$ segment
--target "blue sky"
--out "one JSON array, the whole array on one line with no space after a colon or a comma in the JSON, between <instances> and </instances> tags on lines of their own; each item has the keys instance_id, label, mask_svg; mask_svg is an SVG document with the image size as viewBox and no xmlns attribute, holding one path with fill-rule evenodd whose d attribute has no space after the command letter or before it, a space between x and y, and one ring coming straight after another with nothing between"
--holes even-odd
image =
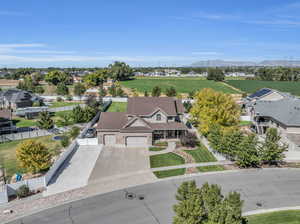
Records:
<instances>
[{"instance_id":1,"label":"blue sky","mask_svg":"<svg viewBox=\"0 0 300 224\"><path fill-rule=\"evenodd\" d=\"M300 1L280 0L212 0L208 1L198 0L87 0L42 0L11 0L2 2L0 8L0 66L18 67L25 66L45 67L52 66L105 66L115 60L121 60L135 66L189 65L195 61L212 59L260 61L266 59L300 59Z\"/></svg>"}]
</instances>

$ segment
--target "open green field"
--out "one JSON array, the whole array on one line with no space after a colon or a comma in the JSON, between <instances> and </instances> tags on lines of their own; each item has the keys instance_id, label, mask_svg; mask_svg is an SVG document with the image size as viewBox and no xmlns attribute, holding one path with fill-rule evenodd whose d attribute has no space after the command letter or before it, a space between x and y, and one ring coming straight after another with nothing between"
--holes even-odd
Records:
<instances>
[{"instance_id":1,"label":"open green field","mask_svg":"<svg viewBox=\"0 0 300 224\"><path fill-rule=\"evenodd\" d=\"M185 152L186 152L192 156L195 160L196 163L207 162L213 162L217 161L215 157L207 150L205 146L201 145L196 149L194 150L185 150Z\"/></svg>"},{"instance_id":2,"label":"open green field","mask_svg":"<svg viewBox=\"0 0 300 224\"><path fill-rule=\"evenodd\" d=\"M15 152L18 144L26 140L20 140L16 141L13 141L5 143L1 143L0 146L0 162L4 161L4 165L6 172L6 176L9 177L18 172L23 173L21 172L25 172L23 169L18 166ZM31 139L41 142L46 145L46 146L53 155L57 155L61 147L60 141L56 141L52 140L52 136L46 136L42 137L33 138Z\"/></svg>"},{"instance_id":3,"label":"open green field","mask_svg":"<svg viewBox=\"0 0 300 224\"><path fill-rule=\"evenodd\" d=\"M160 154L158 155L154 155L150 156L150 164L151 168L162 167L167 166L171 166L180 165L185 163L184 158L176 154L169 152L171 153Z\"/></svg>"},{"instance_id":4,"label":"open green field","mask_svg":"<svg viewBox=\"0 0 300 224\"><path fill-rule=\"evenodd\" d=\"M196 91L205 88L211 88L217 91L232 94L240 93L239 92L229 87L222 83L208 80L204 80L199 78L141 78L132 80L124 81L120 82L124 87L133 89L134 87L137 91L142 92L148 91L149 94L152 91L153 87L157 86L161 87L164 93L167 88L174 87L178 93L188 93L192 91Z\"/></svg>"},{"instance_id":5,"label":"open green field","mask_svg":"<svg viewBox=\"0 0 300 224\"><path fill-rule=\"evenodd\" d=\"M248 217L249 224L300 224L300 211L298 210L291 210L289 211L285 211L275 212L257 215L248 216L247 219Z\"/></svg>"},{"instance_id":6,"label":"open green field","mask_svg":"<svg viewBox=\"0 0 300 224\"><path fill-rule=\"evenodd\" d=\"M27 118L18 117L14 117L13 119L13 123L17 126L15 127L29 127L36 126L37 124L36 120L32 119L34 120L25 119Z\"/></svg>"},{"instance_id":7,"label":"open green field","mask_svg":"<svg viewBox=\"0 0 300 224\"><path fill-rule=\"evenodd\" d=\"M300 82L296 82L278 81L271 81L251 80L227 80L226 82L230 85L241 90L242 91L248 93L253 93L258 90L262 88L270 88L278 90L284 92L288 92L294 95L300 96Z\"/></svg>"},{"instance_id":8,"label":"open green field","mask_svg":"<svg viewBox=\"0 0 300 224\"><path fill-rule=\"evenodd\" d=\"M127 102L112 102L107 111L108 112L126 112L127 110Z\"/></svg>"},{"instance_id":9,"label":"open green field","mask_svg":"<svg viewBox=\"0 0 300 224\"><path fill-rule=\"evenodd\" d=\"M174 176L184 175L186 170L185 168L179 168L181 169L176 169L161 171L157 171L153 172L157 178L164 178Z\"/></svg>"}]
</instances>

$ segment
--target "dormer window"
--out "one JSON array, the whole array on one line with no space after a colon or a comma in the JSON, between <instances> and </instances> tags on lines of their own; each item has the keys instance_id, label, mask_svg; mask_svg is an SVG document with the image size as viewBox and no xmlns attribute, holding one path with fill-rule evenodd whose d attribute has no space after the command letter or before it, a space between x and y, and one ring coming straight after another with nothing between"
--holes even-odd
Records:
<instances>
[{"instance_id":1,"label":"dormer window","mask_svg":"<svg viewBox=\"0 0 300 224\"><path fill-rule=\"evenodd\" d=\"M161 114L157 114L156 116L156 120L159 121L161 121Z\"/></svg>"}]
</instances>

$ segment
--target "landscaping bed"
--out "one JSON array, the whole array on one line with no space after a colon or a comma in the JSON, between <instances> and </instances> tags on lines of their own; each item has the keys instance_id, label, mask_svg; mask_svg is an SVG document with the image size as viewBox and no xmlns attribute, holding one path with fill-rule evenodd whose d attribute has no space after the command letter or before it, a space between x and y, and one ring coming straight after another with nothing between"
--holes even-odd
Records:
<instances>
[{"instance_id":1,"label":"landscaping bed","mask_svg":"<svg viewBox=\"0 0 300 224\"><path fill-rule=\"evenodd\" d=\"M155 147L149 147L149 151L155 151L153 152L157 151L161 151L167 149L164 147L159 147L153 146Z\"/></svg>"},{"instance_id":2,"label":"landscaping bed","mask_svg":"<svg viewBox=\"0 0 300 224\"><path fill-rule=\"evenodd\" d=\"M156 155L154 155L150 156L150 164L151 168L155 168L159 167L170 166L181 165L185 163L184 158L183 158L180 156L170 152L171 153L167 153Z\"/></svg>"}]
</instances>

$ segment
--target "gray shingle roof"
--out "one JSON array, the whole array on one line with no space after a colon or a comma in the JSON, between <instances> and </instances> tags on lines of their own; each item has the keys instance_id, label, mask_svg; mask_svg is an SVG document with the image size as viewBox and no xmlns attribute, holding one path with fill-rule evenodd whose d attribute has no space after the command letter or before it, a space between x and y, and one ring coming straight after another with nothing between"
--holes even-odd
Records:
<instances>
[{"instance_id":1,"label":"gray shingle roof","mask_svg":"<svg viewBox=\"0 0 300 224\"><path fill-rule=\"evenodd\" d=\"M132 115L136 115L140 116L145 115L149 115L156 111L159 107L162 110L170 116L175 116L179 113L182 113L183 108L182 103L174 98L170 97L131 97L133 98L128 98L127 113Z\"/></svg>"},{"instance_id":2,"label":"gray shingle roof","mask_svg":"<svg viewBox=\"0 0 300 224\"><path fill-rule=\"evenodd\" d=\"M10 102L15 103L22 102L28 100L34 101L37 97L33 94L27 91L16 89L8 89L8 90L0 92L0 97L3 101L4 99Z\"/></svg>"},{"instance_id":3,"label":"gray shingle roof","mask_svg":"<svg viewBox=\"0 0 300 224\"><path fill-rule=\"evenodd\" d=\"M281 100L275 101L257 101L254 105L255 112L260 116L270 117L274 119L287 126L300 126L300 100L296 98L286 98Z\"/></svg>"}]
</instances>

